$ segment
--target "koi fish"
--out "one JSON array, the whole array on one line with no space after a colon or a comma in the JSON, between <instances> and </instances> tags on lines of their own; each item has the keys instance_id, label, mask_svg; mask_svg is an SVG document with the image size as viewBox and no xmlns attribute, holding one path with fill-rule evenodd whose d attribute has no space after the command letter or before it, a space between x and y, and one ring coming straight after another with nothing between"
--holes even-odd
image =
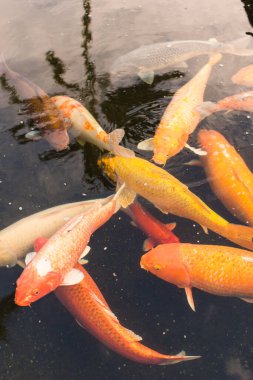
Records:
<instances>
[{"instance_id":1,"label":"koi fish","mask_svg":"<svg viewBox=\"0 0 253 380\"><path fill-rule=\"evenodd\" d=\"M189 147L187 143L189 136L195 129L200 121L200 112L195 108L203 102L203 97L207 82L212 70L212 66L216 64L221 58L221 54L216 54L209 59L209 60L195 76L175 93L171 101L167 107L155 132L154 138L143 141L137 145L139 149L148 150L153 150L154 154L152 159L158 164L164 165L168 159L181 151L186 146L196 153L203 154L200 150Z\"/></svg>"},{"instance_id":2,"label":"koi fish","mask_svg":"<svg viewBox=\"0 0 253 380\"><path fill-rule=\"evenodd\" d=\"M62 286L58 287L54 292L57 297L60 301L73 316L81 327L84 328L106 346L122 356L134 361L144 364L156 364L161 365L174 364L183 361L191 360L199 358L199 356L185 356L183 352L176 355L167 355L161 354L145 346L139 342L142 338L130 330L122 326L114 313L113 313L93 279L89 274L80 264L76 264L75 268L83 273L83 280L78 284L66 287ZM37 251L45 242L45 241L36 239L35 243Z\"/></svg>"},{"instance_id":3,"label":"koi fish","mask_svg":"<svg viewBox=\"0 0 253 380\"><path fill-rule=\"evenodd\" d=\"M27 253L32 250L34 241L39 235L43 235L45 237L50 237L71 218L83 212L88 208L94 205L97 201L106 203L108 199L99 199L95 200L83 201L59 205L33 214L18 221L5 228L0 231L0 266L12 266L18 264L23 260Z\"/></svg>"},{"instance_id":4,"label":"koi fish","mask_svg":"<svg viewBox=\"0 0 253 380\"><path fill-rule=\"evenodd\" d=\"M77 101L67 96L55 96L50 99L61 113L64 118L69 120L70 127L69 131L77 140L83 146L87 141L99 147L99 149L111 151L114 155L120 155L128 157L132 157L135 155L133 151L119 145L125 133L123 129L116 129L108 134L105 132L95 119L83 105Z\"/></svg>"},{"instance_id":5,"label":"koi fish","mask_svg":"<svg viewBox=\"0 0 253 380\"><path fill-rule=\"evenodd\" d=\"M163 224L146 210L139 202L135 201L125 209L122 209L127 215L131 217L133 225L139 227L148 237L144 242L143 246L143 250L147 251L154 247L154 246L158 244L171 243L175 243L179 242L178 237L172 232L176 225L175 223Z\"/></svg>"},{"instance_id":6,"label":"koi fish","mask_svg":"<svg viewBox=\"0 0 253 380\"><path fill-rule=\"evenodd\" d=\"M252 193L253 185L253 175L241 157L234 148L219 132L212 130L201 130L198 135L198 140L203 149L207 151L207 155L201 158L201 163L206 173L210 186L217 197L233 215L237 217L244 222L253 226L253 197Z\"/></svg>"},{"instance_id":7,"label":"koi fish","mask_svg":"<svg viewBox=\"0 0 253 380\"><path fill-rule=\"evenodd\" d=\"M192 220L200 224L206 233L209 229L217 233L231 241L246 248L253 250L253 228L230 223L212 210L199 198L189 190L187 186L182 183L163 169L141 158L103 157L99 160L98 165L104 169L105 173L109 178L118 183L118 186L124 182L125 186L120 196L120 200L122 207L126 207L134 201L137 193L152 203L165 214L169 213Z\"/></svg>"},{"instance_id":8,"label":"koi fish","mask_svg":"<svg viewBox=\"0 0 253 380\"><path fill-rule=\"evenodd\" d=\"M26 138L33 140L38 140L43 137L55 150L60 151L66 149L69 143L69 137L66 128L66 123L65 121L47 94L38 86L25 77L9 68L6 63L2 54L0 64L0 76L3 76L14 88L14 90L21 99L24 102L31 107L31 111L39 118L38 128L41 130L37 131L32 131L26 134Z\"/></svg>"},{"instance_id":9,"label":"koi fish","mask_svg":"<svg viewBox=\"0 0 253 380\"><path fill-rule=\"evenodd\" d=\"M233 83L243 86L249 86L249 87L253 86L253 65L249 65L240 69L237 73L232 76L232 79Z\"/></svg>"},{"instance_id":10,"label":"koi fish","mask_svg":"<svg viewBox=\"0 0 253 380\"><path fill-rule=\"evenodd\" d=\"M252 269L253 263L253 253L246 250L239 249L226 246L191 244L176 243L159 245L144 255L142 256L140 264L142 268L147 270L158 277L173 284L185 289L189 305L195 311L194 301L192 295L192 286L213 294L223 296L238 297L248 302L253 302L253 273Z\"/></svg>"},{"instance_id":11,"label":"koi fish","mask_svg":"<svg viewBox=\"0 0 253 380\"><path fill-rule=\"evenodd\" d=\"M26 267L17 281L17 286L15 296L15 303L20 306L27 306L54 290L61 284L66 285L74 284L80 282L83 278L83 274L74 268L75 264L87 254L89 250L88 244L91 234L106 222L120 208L120 204L118 200L120 193L123 190L124 184L115 195L108 198L106 205L98 201L85 211L69 220L61 229L51 236L47 242L35 256L32 254L26 256Z\"/></svg>"},{"instance_id":12,"label":"koi fish","mask_svg":"<svg viewBox=\"0 0 253 380\"><path fill-rule=\"evenodd\" d=\"M226 97L222 99L216 103L210 101L204 102L198 106L197 105L197 110L201 113L201 120L209 116L213 113L221 111L227 111L236 110L240 111L253 112L253 91L244 92L230 96Z\"/></svg>"},{"instance_id":13,"label":"koi fish","mask_svg":"<svg viewBox=\"0 0 253 380\"><path fill-rule=\"evenodd\" d=\"M223 54L232 54L242 56L253 56L253 49L248 49L244 48L251 42L251 36L245 36L245 37L226 43L218 42L214 37L206 41L196 40L174 41L164 42L147 45L142 46L129 52L122 56L116 59L111 67L110 72L112 79L116 77L120 78L131 75L137 75L146 83L151 84L154 79L155 72L163 70L166 70L171 67L181 69L187 68L186 60L202 55L210 55L218 52Z\"/></svg>"}]
</instances>

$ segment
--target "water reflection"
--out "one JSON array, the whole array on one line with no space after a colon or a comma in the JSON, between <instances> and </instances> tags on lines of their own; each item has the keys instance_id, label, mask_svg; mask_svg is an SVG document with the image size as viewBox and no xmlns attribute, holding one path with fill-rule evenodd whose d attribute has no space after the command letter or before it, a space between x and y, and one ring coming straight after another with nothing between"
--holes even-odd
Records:
<instances>
[{"instance_id":1,"label":"water reflection","mask_svg":"<svg viewBox=\"0 0 253 380\"><path fill-rule=\"evenodd\" d=\"M5 321L11 313L17 309L18 308L16 304L14 302L14 293L13 293L9 295L8 295L0 300L0 341L3 340L7 340L7 329L5 326Z\"/></svg>"}]
</instances>

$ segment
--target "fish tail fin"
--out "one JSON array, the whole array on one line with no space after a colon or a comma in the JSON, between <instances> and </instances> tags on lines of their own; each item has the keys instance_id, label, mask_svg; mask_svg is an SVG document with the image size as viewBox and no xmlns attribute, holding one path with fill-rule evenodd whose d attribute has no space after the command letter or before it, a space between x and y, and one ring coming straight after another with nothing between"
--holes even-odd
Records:
<instances>
[{"instance_id":1,"label":"fish tail fin","mask_svg":"<svg viewBox=\"0 0 253 380\"><path fill-rule=\"evenodd\" d=\"M214 53L214 55L213 53L209 59L208 64L210 64L212 66L219 62L222 58L222 54L220 53Z\"/></svg>"},{"instance_id":2,"label":"fish tail fin","mask_svg":"<svg viewBox=\"0 0 253 380\"><path fill-rule=\"evenodd\" d=\"M253 54L253 49L247 49L247 47L252 40L252 36L248 35L245 36L234 40L233 40L225 44L224 45L224 49L222 49L222 52L227 53L233 54L241 56L252 56Z\"/></svg>"},{"instance_id":3,"label":"fish tail fin","mask_svg":"<svg viewBox=\"0 0 253 380\"><path fill-rule=\"evenodd\" d=\"M196 110L200 113L201 121L212 114L212 113L220 111L221 109L219 105L217 103L209 101L207 101L202 103L196 107Z\"/></svg>"},{"instance_id":4,"label":"fish tail fin","mask_svg":"<svg viewBox=\"0 0 253 380\"><path fill-rule=\"evenodd\" d=\"M129 158L130 157L134 157L135 155L135 153L131 150L119 145L125 134L125 131L122 129L116 129L109 133L109 148L111 152L115 155Z\"/></svg>"},{"instance_id":5,"label":"fish tail fin","mask_svg":"<svg viewBox=\"0 0 253 380\"><path fill-rule=\"evenodd\" d=\"M169 365L178 363L184 361L194 360L202 357L200 356L186 356L184 351L182 351L176 355L170 356L172 355L164 355L165 360L162 361L158 364L161 365Z\"/></svg>"},{"instance_id":6,"label":"fish tail fin","mask_svg":"<svg viewBox=\"0 0 253 380\"><path fill-rule=\"evenodd\" d=\"M233 242L243 247L248 249L253 250L253 229L252 227L240 225L229 223L224 229L223 233L222 235Z\"/></svg>"}]
</instances>

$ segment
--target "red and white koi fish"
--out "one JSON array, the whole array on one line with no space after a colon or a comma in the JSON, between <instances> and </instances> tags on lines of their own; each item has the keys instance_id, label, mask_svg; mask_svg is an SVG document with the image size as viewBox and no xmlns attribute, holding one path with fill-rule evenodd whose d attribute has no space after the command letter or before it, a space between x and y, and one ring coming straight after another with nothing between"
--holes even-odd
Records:
<instances>
[{"instance_id":1,"label":"red and white koi fish","mask_svg":"<svg viewBox=\"0 0 253 380\"><path fill-rule=\"evenodd\" d=\"M158 277L173 284L185 289L189 305L195 311L194 301L192 295L192 286L210 293L222 296L238 297L247 302L253 302L253 273L252 269L253 263L253 253L245 250L225 246L175 243L159 245L144 255L142 256L140 264L142 268L147 270Z\"/></svg>"},{"instance_id":2,"label":"red and white koi fish","mask_svg":"<svg viewBox=\"0 0 253 380\"><path fill-rule=\"evenodd\" d=\"M37 140L44 138L55 150L60 151L67 148L69 143L69 137L66 129L67 125L64 119L48 95L38 86L25 77L9 68L4 59L3 55L0 56L0 76L3 76L7 80L9 85L13 86L16 93L21 99L19 100L25 101L31 108L33 115L39 119L38 127L40 131L32 131L26 134L26 138L33 140Z\"/></svg>"},{"instance_id":3,"label":"red and white koi fish","mask_svg":"<svg viewBox=\"0 0 253 380\"><path fill-rule=\"evenodd\" d=\"M83 275L82 281L77 284L69 286L60 286L54 292L57 297L60 301L74 317L79 325L86 330L109 348L126 358L144 364L152 364L165 365L178 363L182 361L197 359L200 356L187 356L182 352L177 355L165 355L151 349L138 342L143 339L130 330L122 326L117 318L110 308L96 284L89 274L80 264L76 264L75 269L80 271ZM46 242L47 239L40 238L36 240L34 245L35 251L39 251Z\"/></svg>"},{"instance_id":4,"label":"red and white koi fish","mask_svg":"<svg viewBox=\"0 0 253 380\"><path fill-rule=\"evenodd\" d=\"M137 145L139 149L148 150L153 150L154 154L152 159L158 164L164 165L168 159L181 151L185 146L190 149L199 154L206 154L199 150L189 147L187 143L189 136L196 128L200 121L201 113L195 108L203 102L203 96L212 68L222 57L222 55L217 53L210 58L207 64L203 66L201 70L187 83L176 92L166 109L156 130L154 138L143 141Z\"/></svg>"},{"instance_id":5,"label":"red and white koi fish","mask_svg":"<svg viewBox=\"0 0 253 380\"><path fill-rule=\"evenodd\" d=\"M80 282L83 278L82 273L74 268L77 261L84 257L88 253L87 245L90 239L91 234L106 222L120 207L118 197L124 186L123 185L114 196L109 197L107 203L103 205L99 200L92 206L84 212L69 220L60 230L55 233L35 256L31 255L27 255L26 260L27 267L26 267L17 281L17 285L15 297L16 304L23 306L27 306L54 290L61 284L68 285Z\"/></svg>"},{"instance_id":6,"label":"red and white koi fish","mask_svg":"<svg viewBox=\"0 0 253 380\"><path fill-rule=\"evenodd\" d=\"M253 65L249 65L240 69L237 73L232 76L232 82L239 85L243 86L247 86L252 87L253 85Z\"/></svg>"},{"instance_id":7,"label":"red and white koi fish","mask_svg":"<svg viewBox=\"0 0 253 380\"><path fill-rule=\"evenodd\" d=\"M130 216L132 220L132 224L140 228L148 237L144 242L143 246L143 250L147 251L154 247L154 246L158 244L173 243L178 243L179 241L178 237L172 232L176 225L175 223L164 224L157 219L146 210L140 203L135 200L134 202L125 209L121 208L126 214Z\"/></svg>"},{"instance_id":8,"label":"red and white koi fish","mask_svg":"<svg viewBox=\"0 0 253 380\"><path fill-rule=\"evenodd\" d=\"M70 127L69 132L77 139L79 143L83 145L87 142L94 144L100 149L109 151L116 155L128 157L132 157L135 155L133 151L119 145L125 133L123 129L116 129L108 134L106 133L95 119L83 105L77 101L67 96L56 96L51 98L51 100L62 114L64 118L69 120Z\"/></svg>"}]
</instances>

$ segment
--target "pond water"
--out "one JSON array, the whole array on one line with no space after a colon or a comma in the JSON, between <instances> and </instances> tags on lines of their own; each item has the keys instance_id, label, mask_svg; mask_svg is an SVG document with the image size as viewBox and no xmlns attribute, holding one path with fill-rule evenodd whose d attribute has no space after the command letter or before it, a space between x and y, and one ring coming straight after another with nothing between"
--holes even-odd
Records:
<instances>
[{"instance_id":1,"label":"pond water","mask_svg":"<svg viewBox=\"0 0 253 380\"><path fill-rule=\"evenodd\" d=\"M147 366L131 362L112 352L76 324L73 318L52 294L33 304L31 308L19 308L13 302L15 282L21 271L20 267L1 268L0 313L0 379L59 379L63 380L96 379L189 379L198 380L253 379L253 310L251 305L234 298L222 298L194 290L197 312L193 313L187 304L184 291L164 282L142 270L139 265L144 235L129 224L129 218L120 212L94 234L91 241L92 250L87 267L112 309L123 325L141 335L145 345L164 353L177 353L183 349L190 355L202 355L202 359L172 366ZM121 55L144 44L173 40L217 38L222 41L237 39L252 31L252 6L248 1L224 0L213 2L190 1L102 0L87 1L75 0L1 0L0 29L0 49L12 69L24 75L44 89L50 95L65 94L81 101L99 121L106 131L121 127L125 129L124 145L135 150L138 142L152 135L172 94L192 77L206 61L206 57L189 60L189 68L183 76L175 72L156 77L152 86L135 80L122 87L112 85L108 73L112 62ZM97 148L88 144L82 148L72 139L69 151L57 153L44 141L32 142L23 137L29 130L29 116L21 112L20 105L12 101L7 91L0 90L0 136L1 224L2 228L30 214L62 203L107 196L115 190L100 172L96 163L100 153ZM253 137L251 114L234 112L227 115L216 114L202 123L200 128L207 126L220 131L234 144L253 171L252 149ZM169 162L165 168L187 185L212 208L230 221L235 221L212 193L201 168L186 168L183 163L193 158L193 154L184 150ZM226 55L211 76L205 96L208 100L215 100L240 91L229 78L241 67L251 63L251 58ZM177 221L176 231L182 242L217 244L227 244L226 240L212 233L205 235L200 226L193 227L193 222L170 216L166 217L144 202L162 221ZM150 159L151 155L138 151L138 156ZM196 145L196 134L192 134L191 143Z\"/></svg>"}]
</instances>

